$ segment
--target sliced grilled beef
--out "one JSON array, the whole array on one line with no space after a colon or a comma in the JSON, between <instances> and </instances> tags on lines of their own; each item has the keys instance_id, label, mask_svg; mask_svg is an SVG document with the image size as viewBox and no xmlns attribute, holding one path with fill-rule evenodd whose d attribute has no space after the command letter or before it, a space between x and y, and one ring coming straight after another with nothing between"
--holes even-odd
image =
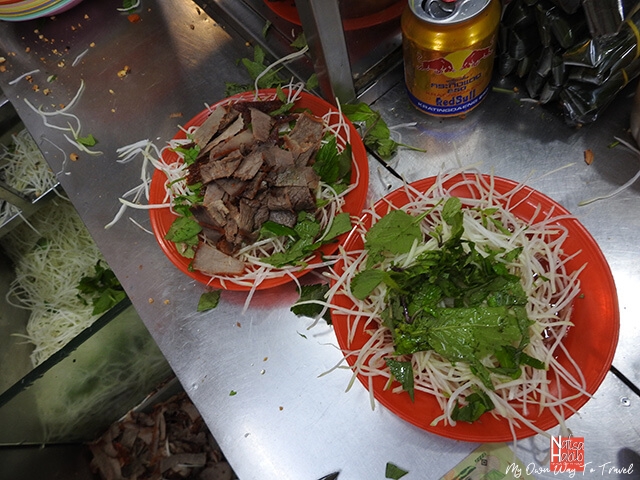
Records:
<instances>
[{"instance_id":1,"label":"sliced grilled beef","mask_svg":"<svg viewBox=\"0 0 640 480\"><path fill-rule=\"evenodd\" d=\"M211 159L205 163L201 163L199 170L201 181L206 184L214 180L231 177L243 160L243 154L238 150L230 152L227 156L217 159Z\"/></svg>"},{"instance_id":2,"label":"sliced grilled beef","mask_svg":"<svg viewBox=\"0 0 640 480\"><path fill-rule=\"evenodd\" d=\"M313 169L312 167L293 167L279 173L278 174L273 181L274 186L280 187L287 186L305 186L315 191L319 185L319 177Z\"/></svg>"},{"instance_id":3,"label":"sliced grilled beef","mask_svg":"<svg viewBox=\"0 0 640 480\"><path fill-rule=\"evenodd\" d=\"M263 158L266 164L271 168L278 171L294 166L294 159L292 153L275 145L273 145L263 149Z\"/></svg>"},{"instance_id":4,"label":"sliced grilled beef","mask_svg":"<svg viewBox=\"0 0 640 480\"><path fill-rule=\"evenodd\" d=\"M202 148L217 134L224 116L227 114L227 109L223 106L221 106L212 111L207 118L193 134L193 141Z\"/></svg>"},{"instance_id":5,"label":"sliced grilled beef","mask_svg":"<svg viewBox=\"0 0 640 480\"><path fill-rule=\"evenodd\" d=\"M244 270L244 262L225 254L216 248L206 243L201 243L196 250L192 265L194 269L209 275L234 274L241 274Z\"/></svg>"},{"instance_id":6,"label":"sliced grilled beef","mask_svg":"<svg viewBox=\"0 0 640 480\"><path fill-rule=\"evenodd\" d=\"M316 207L316 203L315 198L312 193L308 187L297 187L295 186L291 187L281 187L285 189L290 200L294 210L298 211L305 210L310 210Z\"/></svg>"},{"instance_id":7,"label":"sliced grilled beef","mask_svg":"<svg viewBox=\"0 0 640 480\"><path fill-rule=\"evenodd\" d=\"M219 158L225 156L234 151L239 150L242 152L250 150L255 141L252 133L248 130L243 130L243 131L232 137L225 140L212 148L209 155L211 159Z\"/></svg>"},{"instance_id":8,"label":"sliced grilled beef","mask_svg":"<svg viewBox=\"0 0 640 480\"><path fill-rule=\"evenodd\" d=\"M242 160L240 164L237 168L232 174L232 176L241 180L249 180L253 178L258 172L263 164L263 156L262 152L258 151L254 151L245 156Z\"/></svg>"},{"instance_id":9,"label":"sliced grilled beef","mask_svg":"<svg viewBox=\"0 0 640 480\"><path fill-rule=\"evenodd\" d=\"M292 153L295 159L306 153L307 159L317 151L320 147L324 128L322 120L306 112L302 112L299 116L295 126L289 135L285 135L284 140L285 144ZM296 161L297 165L301 163Z\"/></svg>"},{"instance_id":10,"label":"sliced grilled beef","mask_svg":"<svg viewBox=\"0 0 640 480\"><path fill-rule=\"evenodd\" d=\"M269 220L292 228L296 225L297 221L297 214L289 210L270 210L269 215Z\"/></svg>"},{"instance_id":11,"label":"sliced grilled beef","mask_svg":"<svg viewBox=\"0 0 640 480\"><path fill-rule=\"evenodd\" d=\"M253 135L256 140L260 142L266 142L270 138L271 130L275 122L271 116L255 108L250 108L251 124Z\"/></svg>"}]
</instances>

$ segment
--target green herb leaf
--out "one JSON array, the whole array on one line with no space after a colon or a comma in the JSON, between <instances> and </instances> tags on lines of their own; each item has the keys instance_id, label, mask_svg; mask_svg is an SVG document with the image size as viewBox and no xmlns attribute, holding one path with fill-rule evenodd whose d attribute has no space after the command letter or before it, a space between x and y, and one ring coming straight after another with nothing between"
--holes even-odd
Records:
<instances>
[{"instance_id":1,"label":"green herb leaf","mask_svg":"<svg viewBox=\"0 0 640 480\"><path fill-rule=\"evenodd\" d=\"M411 362L409 361L400 361L390 358L384 358L390 370L391 374L402 386L403 390L407 391L412 401L414 400L414 374Z\"/></svg>"},{"instance_id":2,"label":"green herb leaf","mask_svg":"<svg viewBox=\"0 0 640 480\"><path fill-rule=\"evenodd\" d=\"M200 312L207 311L216 308L219 303L221 292L220 290L214 290L212 291L203 293L200 297L198 302L197 311Z\"/></svg>"},{"instance_id":3,"label":"green herb leaf","mask_svg":"<svg viewBox=\"0 0 640 480\"><path fill-rule=\"evenodd\" d=\"M183 154L184 163L187 165L190 165L196 162L196 160L200 152L200 147L194 144L193 146L189 147L181 147L179 146L174 148L174 151Z\"/></svg>"},{"instance_id":4,"label":"green herb leaf","mask_svg":"<svg viewBox=\"0 0 640 480\"><path fill-rule=\"evenodd\" d=\"M325 302L326 300L325 296L329 289L329 284L313 284L311 285L301 285L299 292L299 300L290 308L291 312L298 316L305 316L311 318L316 318L321 314L324 307L319 303L300 304L301 302L312 301ZM326 310L322 318L329 324L333 323L330 315L330 310Z\"/></svg>"},{"instance_id":5,"label":"green herb leaf","mask_svg":"<svg viewBox=\"0 0 640 480\"><path fill-rule=\"evenodd\" d=\"M194 218L190 217L177 217L173 222L164 238L175 243L185 242L194 238L202 231L202 228Z\"/></svg>"},{"instance_id":6,"label":"green herb leaf","mask_svg":"<svg viewBox=\"0 0 640 480\"><path fill-rule=\"evenodd\" d=\"M365 236L365 247L369 252L369 258L374 262L378 260L381 253L386 252L397 255L409 252L414 242L422 239L422 233L419 225L414 217L401 210L392 210L371 227Z\"/></svg>"},{"instance_id":7,"label":"green herb leaf","mask_svg":"<svg viewBox=\"0 0 640 480\"><path fill-rule=\"evenodd\" d=\"M479 419L482 414L495 408L493 403L486 393L479 391L471 394L466 397L466 405L461 407L457 402L451 413L452 419L456 421L463 421L471 423Z\"/></svg>"},{"instance_id":8,"label":"green herb leaf","mask_svg":"<svg viewBox=\"0 0 640 480\"><path fill-rule=\"evenodd\" d=\"M409 472L399 467L392 463L388 462L385 469L385 478L394 480L398 480L404 476Z\"/></svg>"},{"instance_id":9,"label":"green herb leaf","mask_svg":"<svg viewBox=\"0 0 640 480\"><path fill-rule=\"evenodd\" d=\"M350 215L346 212L342 212L334 217L333 221L323 240L325 243L330 241L341 235L350 231L352 227Z\"/></svg>"},{"instance_id":10,"label":"green herb leaf","mask_svg":"<svg viewBox=\"0 0 640 480\"><path fill-rule=\"evenodd\" d=\"M397 289L398 285L394 281L389 273L385 271L377 269L366 269L356 274L352 280L350 285L351 293L358 299L363 300L368 297L379 284L383 282Z\"/></svg>"},{"instance_id":11,"label":"green herb leaf","mask_svg":"<svg viewBox=\"0 0 640 480\"><path fill-rule=\"evenodd\" d=\"M94 135L90 134L84 137L78 137L76 138L77 142L85 146L90 147L95 146L97 142L97 140L92 136Z\"/></svg>"},{"instance_id":12,"label":"green herb leaf","mask_svg":"<svg viewBox=\"0 0 640 480\"><path fill-rule=\"evenodd\" d=\"M92 315L98 315L104 313L109 310L125 298L126 294L119 281L111 269L102 265L102 261L98 261L94 267L95 275L91 276L85 276L81 278L77 287L80 293L79 298L84 299L83 295L90 298L93 306Z\"/></svg>"},{"instance_id":13,"label":"green herb leaf","mask_svg":"<svg viewBox=\"0 0 640 480\"><path fill-rule=\"evenodd\" d=\"M263 224L260 231L260 236L264 238L284 236L290 236L294 238L298 238L298 233L293 228L274 222L270 220L266 220Z\"/></svg>"}]
</instances>

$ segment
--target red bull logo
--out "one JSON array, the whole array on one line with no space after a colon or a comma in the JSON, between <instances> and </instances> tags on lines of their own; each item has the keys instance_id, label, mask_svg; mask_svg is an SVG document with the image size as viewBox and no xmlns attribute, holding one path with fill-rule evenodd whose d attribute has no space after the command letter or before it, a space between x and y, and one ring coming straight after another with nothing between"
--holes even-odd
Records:
<instances>
[{"instance_id":1,"label":"red bull logo","mask_svg":"<svg viewBox=\"0 0 640 480\"><path fill-rule=\"evenodd\" d=\"M482 60L492 57L494 51L493 44L485 48L474 50L463 50L451 53L445 56L423 60L421 58L418 68L419 70L432 72L437 75L450 74L449 77L464 75L470 69L478 66Z\"/></svg>"},{"instance_id":2,"label":"red bull logo","mask_svg":"<svg viewBox=\"0 0 640 480\"><path fill-rule=\"evenodd\" d=\"M462 67L463 70L469 68L475 67L484 59L490 57L493 53L493 48L494 47L490 46L485 48L477 50L472 51L463 62Z\"/></svg>"},{"instance_id":3,"label":"red bull logo","mask_svg":"<svg viewBox=\"0 0 640 480\"><path fill-rule=\"evenodd\" d=\"M453 64L447 59L443 57L439 58L423 61L419 68L424 71L431 71L439 75L445 73L454 71Z\"/></svg>"}]
</instances>

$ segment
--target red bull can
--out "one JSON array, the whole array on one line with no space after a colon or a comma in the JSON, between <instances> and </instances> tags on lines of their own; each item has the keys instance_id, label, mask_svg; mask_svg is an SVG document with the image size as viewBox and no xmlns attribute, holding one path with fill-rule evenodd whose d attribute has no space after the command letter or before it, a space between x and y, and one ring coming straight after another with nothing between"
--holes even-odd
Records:
<instances>
[{"instance_id":1,"label":"red bull can","mask_svg":"<svg viewBox=\"0 0 640 480\"><path fill-rule=\"evenodd\" d=\"M405 81L410 100L417 109L428 114L442 117L463 115L475 108L488 94L497 43L497 34L501 13L501 0L409 0L401 19L403 42Z\"/></svg>"}]
</instances>

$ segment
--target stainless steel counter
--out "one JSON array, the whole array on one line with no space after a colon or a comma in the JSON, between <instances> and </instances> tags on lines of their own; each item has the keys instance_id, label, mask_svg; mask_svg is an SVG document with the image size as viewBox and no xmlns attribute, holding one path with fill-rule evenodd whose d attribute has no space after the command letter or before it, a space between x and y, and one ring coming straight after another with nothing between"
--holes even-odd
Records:
<instances>
[{"instance_id":1,"label":"stainless steel counter","mask_svg":"<svg viewBox=\"0 0 640 480\"><path fill-rule=\"evenodd\" d=\"M438 479L474 450L478 445L441 438L407 424L382 408L370 410L367 393L359 384L345 394L350 375L343 369L321 377L341 359L332 329L323 324L309 329L310 319L295 317L288 309L297 297L293 284L257 293L244 314L245 293L224 292L216 310L197 314L197 301L206 288L178 271L163 254L154 237L126 218L105 230L119 208L118 196L139 184L140 162L118 164L116 149L146 138L161 146L193 115L224 96L224 81L248 82L235 60L253 54L238 35L221 27L190 0L166 0L146 5L137 24L115 10L123 4L118 0L89 0L53 20L0 24L0 52L7 59L0 86L32 133L111 266L123 284L140 315L241 479L315 479L340 469L340 480L384 478L385 463L391 462L410 471L406 479ZM639 306L636 295L640 288L640 216L640 182L614 198L578 208L578 201L609 192L625 182L640 168L640 160L622 147L608 148L616 135L626 138L632 86L627 88L596 123L576 130L565 126L562 119L536 106L520 102L511 94L492 92L484 103L464 119L444 120L422 116L411 107L400 83L374 103L390 126L409 125L397 129L405 143L426 149L426 154L403 149L391 165L409 181L432 175L444 168L478 165L480 170L527 183L556 200L576 215L596 238L611 266L618 289L621 314L620 339L613 366L634 385L640 385ZM587 461L595 465L635 466L633 473L585 472L583 477L638 478L640 459L640 396L610 372L593 399L568 422L575 435L585 437ZM80 118L83 134L94 134L103 156L81 154L76 162L65 158L76 149L28 107L24 100L49 111L71 101L83 79L86 89L70 112ZM400 183L371 159L370 200L379 198ZM518 443L517 454L526 465L546 465L539 451L548 448L548 440L537 437ZM149 229L148 213L129 209L126 216ZM585 148L593 151L596 159L590 167L582 161ZM10 81L33 69L32 80ZM552 473L536 472L535 478L559 478ZM127 65L131 71L122 78L117 73ZM61 118L49 120L64 125Z\"/></svg>"}]
</instances>

